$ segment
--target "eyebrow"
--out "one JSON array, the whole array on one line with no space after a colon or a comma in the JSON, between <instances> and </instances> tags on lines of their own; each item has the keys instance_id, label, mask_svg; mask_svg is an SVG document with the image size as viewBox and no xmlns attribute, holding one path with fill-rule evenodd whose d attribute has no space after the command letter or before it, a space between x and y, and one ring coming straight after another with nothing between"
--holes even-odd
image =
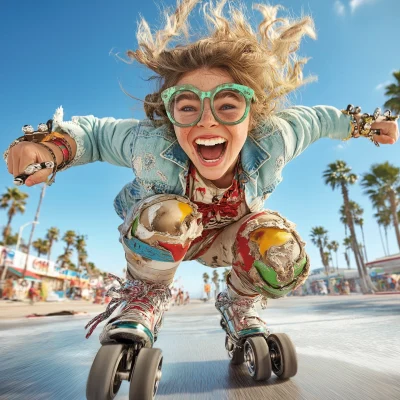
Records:
<instances>
[{"instance_id":1,"label":"eyebrow","mask_svg":"<svg viewBox=\"0 0 400 400\"><path fill-rule=\"evenodd\" d=\"M199 98L196 94L189 92L185 92L187 93L182 93L177 95L174 100L176 102L178 102L184 100L199 100Z\"/></svg>"},{"instance_id":2,"label":"eyebrow","mask_svg":"<svg viewBox=\"0 0 400 400\"><path fill-rule=\"evenodd\" d=\"M223 90L215 95L215 99L230 97L236 99L236 100L240 100L243 96L240 95L233 91Z\"/></svg>"}]
</instances>

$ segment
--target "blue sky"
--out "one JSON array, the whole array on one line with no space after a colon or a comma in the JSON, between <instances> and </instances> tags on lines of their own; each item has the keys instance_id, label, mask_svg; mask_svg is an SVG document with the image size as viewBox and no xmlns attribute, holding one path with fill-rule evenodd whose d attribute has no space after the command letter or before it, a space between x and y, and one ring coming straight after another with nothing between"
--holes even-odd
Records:
<instances>
[{"instance_id":1,"label":"blue sky","mask_svg":"<svg viewBox=\"0 0 400 400\"><path fill-rule=\"evenodd\" d=\"M156 1L140 2L132 0L67 0L51 1L3 0L0 6L2 21L0 28L1 61L0 66L0 148L4 150L13 139L21 135L21 127L25 124L35 125L51 117L58 106L63 105L66 119L76 115L112 116L118 118L143 118L142 105L121 92L120 84L137 97L142 98L153 89L153 84L146 81L147 71L139 65L126 65L112 55L136 48L136 24L140 13L156 28L160 20ZM369 113L385 102L384 86L393 81L392 71L400 69L400 54L398 50L400 2L396 0L311 0L307 1L281 0L281 4L293 15L310 14L315 20L318 40L305 39L299 53L310 58L304 73L318 75L318 82L310 84L293 96L292 103L310 106L324 103L344 109L348 103L359 105ZM363 138L344 143L326 139L318 141L284 169L282 182L267 202L266 207L280 212L296 224L311 257L313 269L321 266L320 256L308 237L313 226L322 225L329 231L329 238L342 243L345 231L339 220L338 211L342 203L341 195L323 184L322 173L329 163L343 158L358 175L367 172L372 164L387 161L399 166L399 144L378 148ZM101 269L121 274L125 261L117 230L120 220L113 210L112 200L125 183L132 179L131 170L102 163L96 163L71 169L58 175L56 183L47 190L35 236L43 237L50 226L58 226L62 233L69 229L87 235L89 259ZM358 184L350 189L350 197L364 207L365 229L369 260L383 256L378 230L369 201ZM211 276L212 270L193 261L181 265L177 272L188 290L197 296L202 286L201 276L206 270ZM39 187L21 188L29 194L27 211L13 219L13 231L34 217L40 191ZM13 184L4 164L0 164L0 193ZM392 253L398 252L393 231L390 231L390 249ZM0 209L0 227L6 223L6 213ZM53 255L61 254L63 245L59 242L55 247ZM339 263L345 267L342 247L339 251ZM26 227L23 237L27 240L30 230ZM165 5L175 5L173 0L164 0Z\"/></svg>"}]
</instances>

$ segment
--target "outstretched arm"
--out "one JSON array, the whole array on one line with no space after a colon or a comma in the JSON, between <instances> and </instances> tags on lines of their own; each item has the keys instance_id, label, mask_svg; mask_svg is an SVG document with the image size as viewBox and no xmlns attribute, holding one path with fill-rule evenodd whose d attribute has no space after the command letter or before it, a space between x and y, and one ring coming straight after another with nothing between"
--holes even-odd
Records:
<instances>
[{"instance_id":1,"label":"outstretched arm","mask_svg":"<svg viewBox=\"0 0 400 400\"><path fill-rule=\"evenodd\" d=\"M131 145L140 121L134 119L118 120L111 118L97 118L93 116L74 117L72 121L63 122L62 108L59 108L54 116L53 123L53 131L59 132L70 145L71 157L71 162L59 171L71 166L80 165L97 161L105 161L115 165L130 167L131 163ZM48 162L54 160L51 151L55 157L58 166L63 162L63 154L61 148L49 141L37 143L24 141L10 148L6 160L9 172L15 176L23 174L29 164ZM30 186L46 181L52 171L51 169L43 169L26 178L25 185Z\"/></svg>"},{"instance_id":2,"label":"outstretched arm","mask_svg":"<svg viewBox=\"0 0 400 400\"><path fill-rule=\"evenodd\" d=\"M280 127L285 142L286 152L286 163L299 155L303 151L312 143L319 139L324 137L345 140L351 137L353 127L350 116L343 113L339 109L329 106L317 106L313 107L295 106L276 114L276 124ZM378 143L387 144L393 144L398 139L398 129L396 121L385 121L385 117L379 117L377 121L372 126L373 129L380 129L380 135L374 135L373 139ZM359 115L354 117L359 120Z\"/></svg>"}]
</instances>

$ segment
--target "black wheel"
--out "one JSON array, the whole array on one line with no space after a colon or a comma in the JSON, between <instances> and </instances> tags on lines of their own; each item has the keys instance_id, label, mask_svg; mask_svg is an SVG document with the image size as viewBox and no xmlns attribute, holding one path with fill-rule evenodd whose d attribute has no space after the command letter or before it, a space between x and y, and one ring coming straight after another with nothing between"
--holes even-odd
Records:
<instances>
[{"instance_id":1,"label":"black wheel","mask_svg":"<svg viewBox=\"0 0 400 400\"><path fill-rule=\"evenodd\" d=\"M158 388L162 373L161 373L163 357L160 349L146 348L142 348L140 351L136 360L130 384L129 396L129 400L153 400L156 394Z\"/></svg>"},{"instance_id":2,"label":"black wheel","mask_svg":"<svg viewBox=\"0 0 400 400\"><path fill-rule=\"evenodd\" d=\"M122 372L125 370L126 356L126 351L124 345L118 344L110 344L108 345L103 345L99 350L94 360L89 373L86 390L86 396L88 400L112 400L116 395L120 387L122 381L117 372Z\"/></svg>"},{"instance_id":3,"label":"black wheel","mask_svg":"<svg viewBox=\"0 0 400 400\"><path fill-rule=\"evenodd\" d=\"M231 361L231 364L235 365L239 365L243 363L244 363L244 349L236 346L233 344L228 335L226 335L225 342L225 347L227 351L229 357Z\"/></svg>"},{"instance_id":4,"label":"black wheel","mask_svg":"<svg viewBox=\"0 0 400 400\"><path fill-rule=\"evenodd\" d=\"M272 372L270 356L268 346L264 337L259 336L257 337L250 337L245 341L244 346L244 358L250 375L254 380L259 381L266 380L270 378Z\"/></svg>"},{"instance_id":5,"label":"black wheel","mask_svg":"<svg viewBox=\"0 0 400 400\"><path fill-rule=\"evenodd\" d=\"M267 341L270 353L272 368L273 372L280 378L285 379L295 376L297 372L297 357L295 348L290 338L286 334L282 333L272 334L268 336Z\"/></svg>"}]
</instances>

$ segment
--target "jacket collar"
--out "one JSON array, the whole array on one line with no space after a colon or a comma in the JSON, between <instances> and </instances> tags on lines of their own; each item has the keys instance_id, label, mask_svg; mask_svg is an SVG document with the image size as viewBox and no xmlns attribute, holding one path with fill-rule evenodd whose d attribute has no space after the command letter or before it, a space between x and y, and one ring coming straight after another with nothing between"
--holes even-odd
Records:
<instances>
[{"instance_id":1,"label":"jacket collar","mask_svg":"<svg viewBox=\"0 0 400 400\"><path fill-rule=\"evenodd\" d=\"M250 176L257 172L262 165L270 159L270 154L249 134L241 151L241 161L243 170Z\"/></svg>"},{"instance_id":2,"label":"jacket collar","mask_svg":"<svg viewBox=\"0 0 400 400\"><path fill-rule=\"evenodd\" d=\"M254 174L270 157L270 155L253 137L249 135L241 151L241 157L242 169L250 176ZM177 140L176 140L161 153L161 157L173 162L183 169L189 169L189 159L188 157L179 144Z\"/></svg>"},{"instance_id":3,"label":"jacket collar","mask_svg":"<svg viewBox=\"0 0 400 400\"><path fill-rule=\"evenodd\" d=\"M188 169L189 167L189 159L188 157L179 144L177 140L175 140L174 142L161 153L161 157L162 157L176 164L180 167L184 169Z\"/></svg>"}]
</instances>

